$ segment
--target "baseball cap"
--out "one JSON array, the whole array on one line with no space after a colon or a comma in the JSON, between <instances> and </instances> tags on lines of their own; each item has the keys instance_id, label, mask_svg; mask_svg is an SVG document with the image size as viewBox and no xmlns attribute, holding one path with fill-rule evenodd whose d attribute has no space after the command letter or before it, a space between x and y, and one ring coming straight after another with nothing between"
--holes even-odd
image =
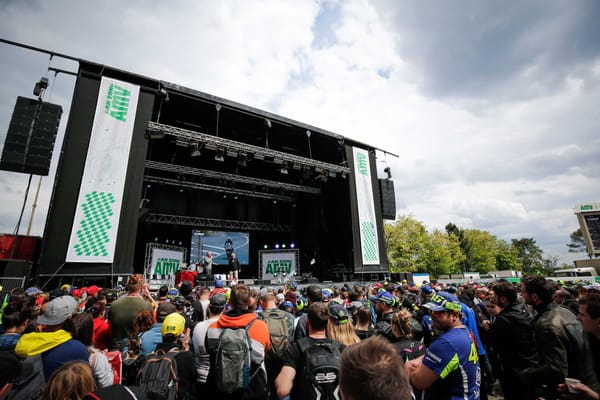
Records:
<instances>
[{"instance_id":1,"label":"baseball cap","mask_svg":"<svg viewBox=\"0 0 600 400\"><path fill-rule=\"evenodd\" d=\"M331 303L328 309L329 316L330 320L337 325L339 325L347 323L349 319L349 314L345 307L338 303Z\"/></svg>"},{"instance_id":2,"label":"baseball cap","mask_svg":"<svg viewBox=\"0 0 600 400\"><path fill-rule=\"evenodd\" d=\"M25 294L28 296L36 296L43 293L41 290L36 287L30 287L25 290Z\"/></svg>"},{"instance_id":3,"label":"baseball cap","mask_svg":"<svg viewBox=\"0 0 600 400\"><path fill-rule=\"evenodd\" d=\"M93 285L88 287L87 288L87 293L89 296L93 296L97 293L103 289L95 285Z\"/></svg>"},{"instance_id":4,"label":"baseball cap","mask_svg":"<svg viewBox=\"0 0 600 400\"><path fill-rule=\"evenodd\" d=\"M157 309L157 316L166 316L177 311L177 308L173 303L169 302L164 302L160 304L159 305Z\"/></svg>"},{"instance_id":5,"label":"baseball cap","mask_svg":"<svg viewBox=\"0 0 600 400\"><path fill-rule=\"evenodd\" d=\"M38 324L54 326L63 322L76 311L78 304L76 300L71 296L67 295L63 295L54 299L47 303L43 312L37 319Z\"/></svg>"},{"instance_id":6,"label":"baseball cap","mask_svg":"<svg viewBox=\"0 0 600 400\"><path fill-rule=\"evenodd\" d=\"M185 318L178 313L170 313L165 319L162 325L161 330L161 334L164 336L168 334L172 334L178 336L182 334L185 326Z\"/></svg>"},{"instance_id":7,"label":"baseball cap","mask_svg":"<svg viewBox=\"0 0 600 400\"><path fill-rule=\"evenodd\" d=\"M380 301L385 303L389 305L393 305L394 303L394 298L392 294L387 291L383 290L381 290L374 296L372 296L368 299L373 302Z\"/></svg>"},{"instance_id":8,"label":"baseball cap","mask_svg":"<svg viewBox=\"0 0 600 400\"><path fill-rule=\"evenodd\" d=\"M442 292L434 293L429 302L423 305L425 307L432 311L450 311L461 312L462 306L457 297L450 293L441 291Z\"/></svg>"},{"instance_id":9,"label":"baseball cap","mask_svg":"<svg viewBox=\"0 0 600 400\"><path fill-rule=\"evenodd\" d=\"M227 300L226 296L222 293L218 293L209 298L209 303L211 308L216 308L220 309L226 306Z\"/></svg>"},{"instance_id":10,"label":"baseball cap","mask_svg":"<svg viewBox=\"0 0 600 400\"><path fill-rule=\"evenodd\" d=\"M278 293L276 296L276 300L278 304L279 303L282 302L285 298L285 297L282 293Z\"/></svg>"},{"instance_id":11,"label":"baseball cap","mask_svg":"<svg viewBox=\"0 0 600 400\"><path fill-rule=\"evenodd\" d=\"M322 301L327 301L331 298L333 297L333 290L329 288L324 288L326 289L322 289Z\"/></svg>"},{"instance_id":12,"label":"baseball cap","mask_svg":"<svg viewBox=\"0 0 600 400\"><path fill-rule=\"evenodd\" d=\"M215 287L218 288L223 288L224 286L223 281L221 280L216 280L215 283Z\"/></svg>"},{"instance_id":13,"label":"baseball cap","mask_svg":"<svg viewBox=\"0 0 600 400\"><path fill-rule=\"evenodd\" d=\"M427 294L431 294L433 291L433 289L428 285L424 285L420 287L420 291L421 290Z\"/></svg>"},{"instance_id":14,"label":"baseball cap","mask_svg":"<svg viewBox=\"0 0 600 400\"><path fill-rule=\"evenodd\" d=\"M281 305L281 307L287 307L294 308L294 306L292 302L290 301L286 301Z\"/></svg>"}]
</instances>

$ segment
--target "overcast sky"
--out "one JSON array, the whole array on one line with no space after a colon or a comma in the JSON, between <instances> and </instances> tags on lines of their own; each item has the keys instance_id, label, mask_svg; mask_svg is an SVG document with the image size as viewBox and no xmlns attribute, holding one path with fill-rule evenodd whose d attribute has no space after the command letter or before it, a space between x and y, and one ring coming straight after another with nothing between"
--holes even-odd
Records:
<instances>
[{"instance_id":1,"label":"overcast sky","mask_svg":"<svg viewBox=\"0 0 600 400\"><path fill-rule=\"evenodd\" d=\"M452 222L462 227L486 230L503 239L534 237L546 257L559 256L561 262L570 263L575 257L567 252L568 235L579 227L572 208L579 202L600 202L600 2L595 0L485 1L396 1L299 1L128 1L4 0L0 2L0 37L175 83L289 117L392 152L400 157L378 155L378 173L389 165L395 182L398 214L413 215L431 231ZM70 75L47 73L48 66L75 71L77 64L0 43L0 148L3 144L16 96L31 96L34 83L42 76L49 76L51 83L44 100L63 105L64 113L52 163L51 176L44 179L31 234L42 234L75 79ZM0 232L14 232L27 182L27 175L0 171ZM25 234L37 181L36 177L20 231Z\"/></svg>"}]
</instances>

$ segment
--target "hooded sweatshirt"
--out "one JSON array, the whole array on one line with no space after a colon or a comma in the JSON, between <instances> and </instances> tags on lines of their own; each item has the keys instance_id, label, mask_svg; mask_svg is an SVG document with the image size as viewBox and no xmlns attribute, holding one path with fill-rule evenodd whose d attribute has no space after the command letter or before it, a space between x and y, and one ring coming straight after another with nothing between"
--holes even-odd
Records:
<instances>
[{"instance_id":1,"label":"hooded sweatshirt","mask_svg":"<svg viewBox=\"0 0 600 400\"><path fill-rule=\"evenodd\" d=\"M25 358L41 354L43 362L44 374L47 381L55 370L67 361L78 360L88 362L88 352L86 346L78 340L73 339L70 333L64 330L58 330L53 332L34 332L23 335L15 347L15 352L18 357Z\"/></svg>"}]
</instances>

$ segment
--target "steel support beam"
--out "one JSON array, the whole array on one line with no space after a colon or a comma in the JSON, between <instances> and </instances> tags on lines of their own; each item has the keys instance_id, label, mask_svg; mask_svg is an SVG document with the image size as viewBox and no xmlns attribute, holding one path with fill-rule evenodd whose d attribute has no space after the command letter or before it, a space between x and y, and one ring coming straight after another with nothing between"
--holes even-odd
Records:
<instances>
[{"instance_id":1,"label":"steel support beam","mask_svg":"<svg viewBox=\"0 0 600 400\"><path fill-rule=\"evenodd\" d=\"M237 230L253 230L275 232L291 232L291 226L283 224L275 224L247 221L240 221L216 219L196 217L176 215L161 214L149 213L145 219L145 222L150 223L156 223L176 225L184 225L211 228L215 228Z\"/></svg>"}]
</instances>

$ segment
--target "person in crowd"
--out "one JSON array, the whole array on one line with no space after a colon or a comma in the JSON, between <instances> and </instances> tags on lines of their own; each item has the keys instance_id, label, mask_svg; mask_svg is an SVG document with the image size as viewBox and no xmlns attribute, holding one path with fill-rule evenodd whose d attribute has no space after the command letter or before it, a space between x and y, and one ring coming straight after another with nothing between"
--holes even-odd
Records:
<instances>
[{"instance_id":1,"label":"person in crowd","mask_svg":"<svg viewBox=\"0 0 600 400\"><path fill-rule=\"evenodd\" d=\"M326 330L326 336L331 339L348 346L361 342L360 339L355 333L350 316L346 308L342 305L335 302L331 302L328 307L329 319Z\"/></svg>"},{"instance_id":2,"label":"person in crowd","mask_svg":"<svg viewBox=\"0 0 600 400\"><path fill-rule=\"evenodd\" d=\"M164 320L168 315L177 311L175 305L169 302L165 302L158 305L156 316L156 322L147 330L141 333L140 337L141 341L141 354L146 355L154 351L159 343L163 341L161 330Z\"/></svg>"},{"instance_id":3,"label":"person in crowd","mask_svg":"<svg viewBox=\"0 0 600 400\"><path fill-rule=\"evenodd\" d=\"M145 310L153 313L153 305L149 300L150 296L148 291L144 287L143 278L141 274L134 274L129 277L126 285L127 291L127 296L121 298L112 303L109 319L111 325L113 338L111 346L111 350L119 349L122 351L124 347L123 339L127 339L133 333L133 323L140 312Z\"/></svg>"},{"instance_id":4,"label":"person in crowd","mask_svg":"<svg viewBox=\"0 0 600 400\"><path fill-rule=\"evenodd\" d=\"M431 311L433 328L442 334L433 341L424 356L408 361L405 365L411 385L416 389L424 391L422 398L428 400L447 398L477 400L480 395L480 383L481 375L477 350L468 330L461 322L462 305L454 295L444 292L434 293L428 303L423 306Z\"/></svg>"},{"instance_id":5,"label":"person in crowd","mask_svg":"<svg viewBox=\"0 0 600 400\"><path fill-rule=\"evenodd\" d=\"M506 400L521 399L526 400L535 398L534 388L530 386L517 385L521 371L537 366L537 353L534 340L533 317L525 306L518 301L516 287L507 281L500 281L493 286L495 297L490 297L488 310L491 314L499 310L492 321L484 321L484 329L486 329L486 340L499 364L499 374L497 374L504 396Z\"/></svg>"},{"instance_id":6,"label":"person in crowd","mask_svg":"<svg viewBox=\"0 0 600 400\"><path fill-rule=\"evenodd\" d=\"M26 330L28 326L31 316L31 314L27 308L22 304L12 303L5 308L2 315L2 325L4 329L4 333L0 337L0 350L5 351L12 351Z\"/></svg>"},{"instance_id":7,"label":"person in crowd","mask_svg":"<svg viewBox=\"0 0 600 400\"><path fill-rule=\"evenodd\" d=\"M579 311L577 318L581 324L586 336L589 341L593 363L594 364L585 366L596 373L596 380L600 381L600 293L592 292L583 296L579 301ZM587 399L596 400L600 399L600 392L583 383L579 383L571 386L575 393L570 393L565 383L560 383L558 390L564 398L571 399Z\"/></svg>"},{"instance_id":8,"label":"person in crowd","mask_svg":"<svg viewBox=\"0 0 600 400\"><path fill-rule=\"evenodd\" d=\"M101 300L91 297L92 301L88 310L86 311L90 312L93 318L93 336L92 341L95 347L101 350L107 350L110 346L112 339L112 330L106 318L106 300Z\"/></svg>"},{"instance_id":9,"label":"person in crowd","mask_svg":"<svg viewBox=\"0 0 600 400\"><path fill-rule=\"evenodd\" d=\"M207 311L209 306L210 300L210 288L206 287L198 287L197 290L198 296L198 300L201 304L203 310ZM206 318L206 315L203 316Z\"/></svg>"},{"instance_id":10,"label":"person in crowd","mask_svg":"<svg viewBox=\"0 0 600 400\"><path fill-rule=\"evenodd\" d=\"M307 353L301 346L301 343L308 341L309 347L322 346L335 346L341 354L346 346L327 337L326 332L329 316L327 304L320 302L314 302L309 306L307 316L306 324L308 331L308 338L302 338L292 344L289 349L282 368L275 381L275 385L279 398L283 399L290 395L292 399L307 399L313 397L309 391L313 389L307 383L308 377L304 376L304 366L306 362L305 358Z\"/></svg>"},{"instance_id":11,"label":"person in crowd","mask_svg":"<svg viewBox=\"0 0 600 400\"><path fill-rule=\"evenodd\" d=\"M291 308L291 302L287 308L289 311L278 308L275 299L274 292L264 291L260 297L259 304L263 311L258 314L258 318L266 322L268 326L273 326L273 329L279 331L277 328L285 327L285 331L287 334L287 339L280 337L274 335L270 327L271 349L265 354L265 365L267 372L267 376L271 393L271 399L277 399L274 387L274 381L283 364L283 358L275 351L280 350L280 354L284 349L276 349L275 346L284 346L285 343L289 343L293 340L294 328L294 318L291 312L293 312L293 305ZM280 332L275 333L280 335Z\"/></svg>"},{"instance_id":12,"label":"person in crowd","mask_svg":"<svg viewBox=\"0 0 600 400\"><path fill-rule=\"evenodd\" d=\"M208 312L207 318L195 326L192 336L192 346L196 355L195 361L196 373L196 394L205 393L207 378L210 367L210 357L205 345L206 343L206 336L208 328L211 324L219 319L224 312L227 301L225 294L220 293L209 298L209 303L207 308Z\"/></svg>"},{"instance_id":13,"label":"person in crowd","mask_svg":"<svg viewBox=\"0 0 600 400\"><path fill-rule=\"evenodd\" d=\"M207 386L214 390L214 395L223 398L242 398L242 396L250 391L266 391L267 379L264 364L265 353L270 349L270 339L269 330L265 322L257 319L257 315L249 309L250 299L250 288L246 285L242 284L238 284L231 288L229 304L230 302L231 310L227 311L217 320L210 325L208 329L206 342L210 357L211 366L207 380ZM229 396L224 393L218 392L215 384L216 380L215 372L216 358L216 352L219 341L220 334L224 328L248 328L248 334L251 340L252 353L251 362L251 375L253 376L246 390L242 393L234 393Z\"/></svg>"},{"instance_id":14,"label":"person in crowd","mask_svg":"<svg viewBox=\"0 0 600 400\"><path fill-rule=\"evenodd\" d=\"M371 318L371 311L369 306L356 304L356 311L354 314L353 319L355 323L354 329L357 336L362 340L363 340L372 336L374 332L374 329ZM357 303L361 304L360 302Z\"/></svg>"},{"instance_id":15,"label":"person in crowd","mask_svg":"<svg viewBox=\"0 0 600 400\"><path fill-rule=\"evenodd\" d=\"M392 343L397 352L400 354L404 361L415 359L425 354L426 348L421 342L414 340L412 333L412 315L407 309L402 309L397 312L394 315L391 322L392 333L394 337Z\"/></svg>"},{"instance_id":16,"label":"person in crowd","mask_svg":"<svg viewBox=\"0 0 600 400\"><path fill-rule=\"evenodd\" d=\"M229 280L231 283L231 285L238 283L239 275L240 264L238 259L235 253L231 253L229 261Z\"/></svg>"},{"instance_id":17,"label":"person in crowd","mask_svg":"<svg viewBox=\"0 0 600 400\"><path fill-rule=\"evenodd\" d=\"M533 275L524 278L521 282L521 292L526 302L534 308L537 313L535 320L534 335L539 360L539 365L522 370L519 377L526 385L535 388L545 399L554 399L559 397L557 390L559 384L563 383L566 377L578 379L585 384L595 389L598 385L594 372L587 367L592 364L589 349L585 342L581 325L571 311L564 307L558 305L552 301L553 288L544 277Z\"/></svg>"},{"instance_id":18,"label":"person in crowd","mask_svg":"<svg viewBox=\"0 0 600 400\"><path fill-rule=\"evenodd\" d=\"M208 278L212 277L212 273L213 265L219 265L213 261L213 254L211 251L207 251L206 255L204 256L202 261L204 268L204 274L206 274Z\"/></svg>"},{"instance_id":19,"label":"person in crowd","mask_svg":"<svg viewBox=\"0 0 600 400\"><path fill-rule=\"evenodd\" d=\"M562 305L566 307L570 310L577 316L579 310L579 306L577 298L569 291L565 288L558 288L554 293L553 297L553 301L558 304Z\"/></svg>"},{"instance_id":20,"label":"person in crowd","mask_svg":"<svg viewBox=\"0 0 600 400\"><path fill-rule=\"evenodd\" d=\"M393 307L394 301L394 297L387 290L381 290L375 295L370 297L369 299L374 305L377 316L377 321L375 325L374 334L383 336L389 340L393 340L393 335L391 331L391 321L394 315L394 311Z\"/></svg>"},{"instance_id":21,"label":"person in crowd","mask_svg":"<svg viewBox=\"0 0 600 400\"><path fill-rule=\"evenodd\" d=\"M43 396L43 400L80 400L89 392L96 390L97 386L89 364L82 361L70 361L60 366L49 378L44 389Z\"/></svg>"},{"instance_id":22,"label":"person in crowd","mask_svg":"<svg viewBox=\"0 0 600 400\"><path fill-rule=\"evenodd\" d=\"M359 400L363 399L378 400L412 400L411 390L405 370L403 361L399 354L395 352L394 347L385 339L379 336L375 336L347 348L343 352L341 356L340 379L340 394L342 400Z\"/></svg>"},{"instance_id":23,"label":"person in crowd","mask_svg":"<svg viewBox=\"0 0 600 400\"><path fill-rule=\"evenodd\" d=\"M67 320L72 318L78 307L77 301L71 296L65 295L54 299L44 305L42 313L37 319L41 331L24 334L15 347L15 352L21 359L36 355L41 354L43 363L44 375L47 380L55 370L67 361L78 360L88 362L88 352L86 346L80 341L73 338L71 333L64 329Z\"/></svg>"},{"instance_id":24,"label":"person in crowd","mask_svg":"<svg viewBox=\"0 0 600 400\"><path fill-rule=\"evenodd\" d=\"M71 318L65 326L65 329L71 333L74 339L78 340L84 344L88 350L89 356L88 360L98 387L106 387L112 385L114 377L112 369L107 357L103 352L99 350L92 344L93 330L93 316L89 313L78 313Z\"/></svg>"},{"instance_id":25,"label":"person in crowd","mask_svg":"<svg viewBox=\"0 0 600 400\"><path fill-rule=\"evenodd\" d=\"M306 288L306 292L308 304L309 308L313 303L322 301L322 292L321 288L317 285L311 285ZM307 314L303 314L297 321L295 330L294 335L294 341L298 341L300 338L308 336L308 332L306 324L307 318Z\"/></svg>"},{"instance_id":26,"label":"person in crowd","mask_svg":"<svg viewBox=\"0 0 600 400\"><path fill-rule=\"evenodd\" d=\"M157 294L156 303L159 305L167 301L168 301L168 296L167 298L169 288L168 287L167 285L161 285L159 289Z\"/></svg>"},{"instance_id":27,"label":"person in crowd","mask_svg":"<svg viewBox=\"0 0 600 400\"><path fill-rule=\"evenodd\" d=\"M221 280L216 280L215 283L214 288L210 291L209 296L210 297L211 297L216 294L221 293L225 294L226 290L224 286L224 282Z\"/></svg>"},{"instance_id":28,"label":"person in crowd","mask_svg":"<svg viewBox=\"0 0 600 400\"><path fill-rule=\"evenodd\" d=\"M178 395L178 399L187 399L194 398L196 378L196 369L194 363L194 354L189 351L189 338L190 330L185 328L185 319L179 313L175 312L166 316L161 326L162 342L156 346L156 351L161 350L166 353L175 348L180 352L174 357L177 367L177 375L179 387Z\"/></svg>"}]
</instances>

